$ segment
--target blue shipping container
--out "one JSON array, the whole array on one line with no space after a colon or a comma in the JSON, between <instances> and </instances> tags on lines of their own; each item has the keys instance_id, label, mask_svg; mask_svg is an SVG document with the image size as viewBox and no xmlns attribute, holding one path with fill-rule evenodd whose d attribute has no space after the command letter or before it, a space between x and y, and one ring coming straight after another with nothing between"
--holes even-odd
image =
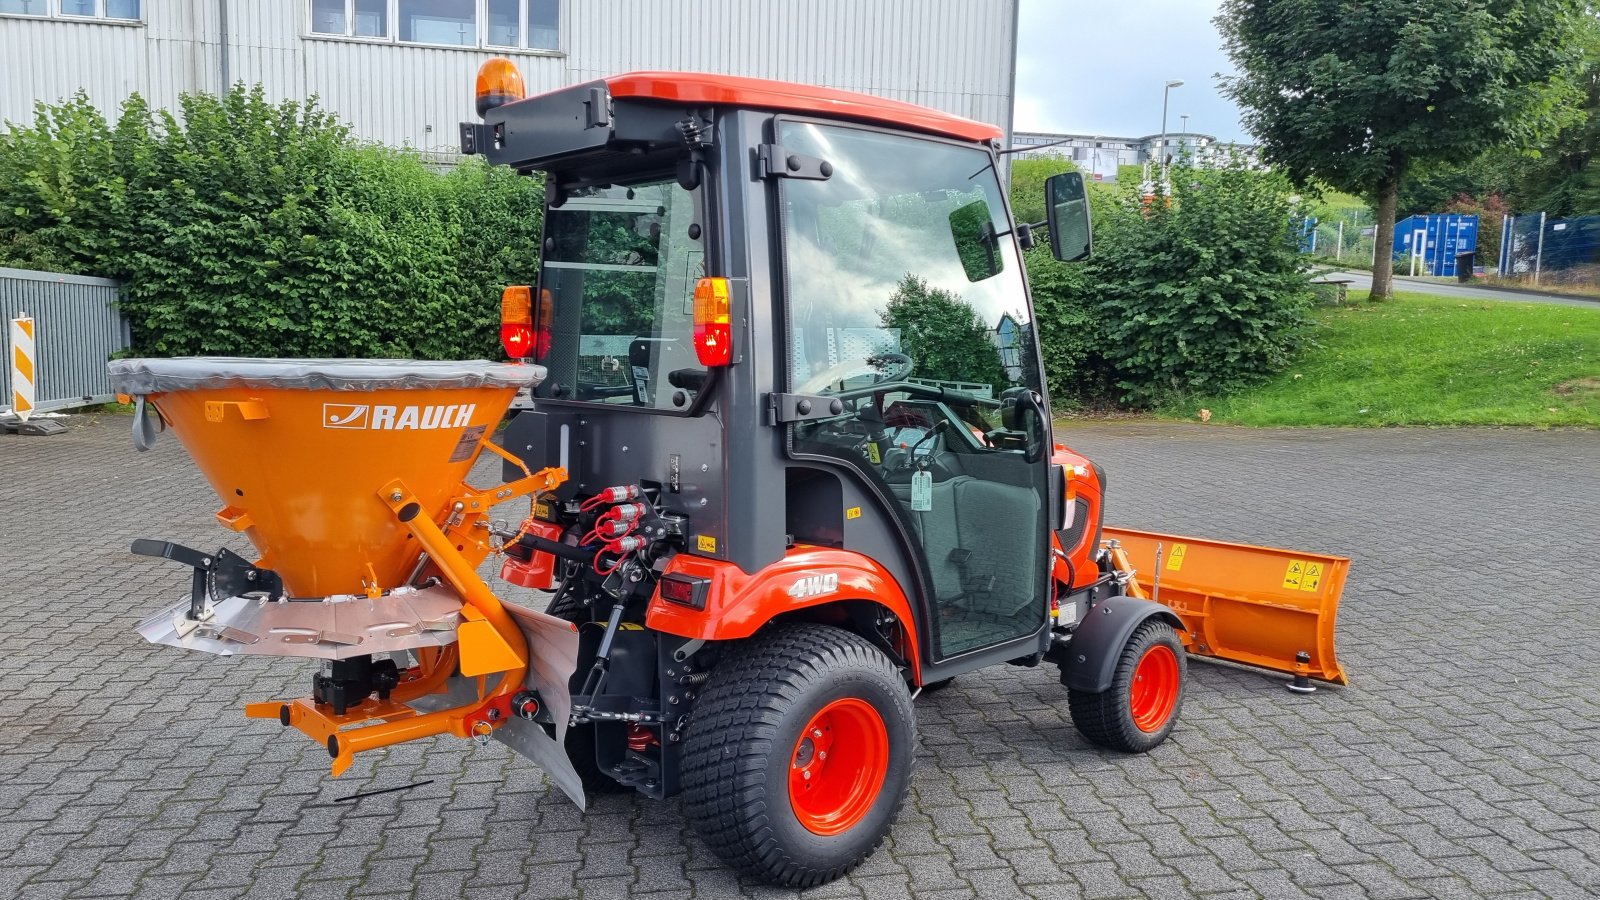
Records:
<instances>
[{"instance_id":1,"label":"blue shipping container","mask_svg":"<svg viewBox=\"0 0 1600 900\"><path fill-rule=\"evenodd\" d=\"M1396 223L1394 235L1394 256L1397 274L1428 275L1439 277L1454 277L1457 273L1457 254L1476 251L1478 217L1474 214L1434 214L1422 216L1413 216Z\"/></svg>"}]
</instances>

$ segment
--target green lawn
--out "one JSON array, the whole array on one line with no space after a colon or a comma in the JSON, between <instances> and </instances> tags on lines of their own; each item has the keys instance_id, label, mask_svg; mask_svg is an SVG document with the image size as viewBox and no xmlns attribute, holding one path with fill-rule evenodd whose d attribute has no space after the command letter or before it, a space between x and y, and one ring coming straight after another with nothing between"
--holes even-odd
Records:
<instances>
[{"instance_id":1,"label":"green lawn","mask_svg":"<svg viewBox=\"0 0 1600 900\"><path fill-rule=\"evenodd\" d=\"M1600 303L1593 310L1546 304L1454 299L1400 293L1391 302L1371 303L1363 293L1352 293L1350 304L1316 311L1316 342L1287 371L1258 386L1224 397L1209 397L1171 404L1157 412L1163 416L1193 420L1202 408L1211 410L1210 422L1258 426L1437 425L1600 426Z\"/></svg>"}]
</instances>

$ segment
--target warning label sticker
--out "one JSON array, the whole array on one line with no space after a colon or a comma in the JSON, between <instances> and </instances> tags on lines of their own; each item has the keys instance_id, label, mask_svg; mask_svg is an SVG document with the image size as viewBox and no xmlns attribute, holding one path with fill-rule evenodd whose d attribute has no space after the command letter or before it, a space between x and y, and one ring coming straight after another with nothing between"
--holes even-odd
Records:
<instances>
[{"instance_id":1,"label":"warning label sticker","mask_svg":"<svg viewBox=\"0 0 1600 900\"><path fill-rule=\"evenodd\" d=\"M1314 562L1291 559L1287 567L1282 585L1286 589L1313 592L1319 589L1325 564Z\"/></svg>"},{"instance_id":2,"label":"warning label sticker","mask_svg":"<svg viewBox=\"0 0 1600 900\"><path fill-rule=\"evenodd\" d=\"M452 463L462 462L471 458L481 444L486 429L486 425L470 426L463 429L457 444L448 461Z\"/></svg>"},{"instance_id":3,"label":"warning label sticker","mask_svg":"<svg viewBox=\"0 0 1600 900\"><path fill-rule=\"evenodd\" d=\"M706 535L699 535L697 538L697 551L704 553L715 553L717 549L717 541L714 536Z\"/></svg>"},{"instance_id":4,"label":"warning label sticker","mask_svg":"<svg viewBox=\"0 0 1600 900\"><path fill-rule=\"evenodd\" d=\"M1301 578L1300 589L1304 591L1314 591L1318 589L1322 575L1323 564L1307 562Z\"/></svg>"},{"instance_id":5,"label":"warning label sticker","mask_svg":"<svg viewBox=\"0 0 1600 900\"><path fill-rule=\"evenodd\" d=\"M1169 571L1177 571L1181 569L1186 553L1186 544L1180 543L1175 543L1172 548L1165 567Z\"/></svg>"}]
</instances>

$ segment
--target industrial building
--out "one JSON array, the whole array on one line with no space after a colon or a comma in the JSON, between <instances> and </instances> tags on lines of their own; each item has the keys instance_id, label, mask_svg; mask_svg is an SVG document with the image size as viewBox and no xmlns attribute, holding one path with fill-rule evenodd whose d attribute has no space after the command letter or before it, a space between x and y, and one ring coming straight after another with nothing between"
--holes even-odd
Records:
<instances>
[{"instance_id":1,"label":"industrial building","mask_svg":"<svg viewBox=\"0 0 1600 900\"><path fill-rule=\"evenodd\" d=\"M135 91L157 106L171 108L183 92L217 92L233 82L260 83L272 99L299 99L315 95L366 139L448 154L455 152L458 123L475 117L471 97L475 70L491 55L506 55L517 61L532 94L629 70L694 70L807 82L921 104L1011 129L1018 0L492 0L0 0L0 120L28 121L37 101L56 103L81 89L108 114Z\"/></svg>"},{"instance_id":2,"label":"industrial building","mask_svg":"<svg viewBox=\"0 0 1600 900\"><path fill-rule=\"evenodd\" d=\"M1155 134L1140 137L1036 132L1014 132L1011 144L1015 158L1060 158L1073 161L1079 169L1097 180L1115 181L1119 166L1138 165L1160 159L1163 135ZM1258 147L1221 141L1213 135L1191 132L1170 132L1165 135L1166 154L1175 162L1185 160L1196 166L1211 167L1222 165L1237 156L1250 166L1260 166Z\"/></svg>"}]
</instances>

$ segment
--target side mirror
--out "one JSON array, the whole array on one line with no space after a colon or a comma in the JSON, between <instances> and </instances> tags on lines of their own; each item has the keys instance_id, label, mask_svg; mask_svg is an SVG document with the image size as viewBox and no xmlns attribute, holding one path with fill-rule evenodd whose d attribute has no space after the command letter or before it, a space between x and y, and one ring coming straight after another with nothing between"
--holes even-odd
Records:
<instances>
[{"instance_id":1,"label":"side mirror","mask_svg":"<svg viewBox=\"0 0 1600 900\"><path fill-rule=\"evenodd\" d=\"M985 200L978 199L952 211L949 216L949 223L959 259L969 281L976 283L992 277L1000 273L1003 267L1002 261L996 253L998 243L989 208Z\"/></svg>"},{"instance_id":2,"label":"side mirror","mask_svg":"<svg viewBox=\"0 0 1600 900\"><path fill-rule=\"evenodd\" d=\"M1058 261L1071 262L1087 259L1091 255L1092 235L1090 211L1082 175L1076 172L1067 172L1051 176L1045 183L1047 221L1052 254Z\"/></svg>"}]
</instances>

